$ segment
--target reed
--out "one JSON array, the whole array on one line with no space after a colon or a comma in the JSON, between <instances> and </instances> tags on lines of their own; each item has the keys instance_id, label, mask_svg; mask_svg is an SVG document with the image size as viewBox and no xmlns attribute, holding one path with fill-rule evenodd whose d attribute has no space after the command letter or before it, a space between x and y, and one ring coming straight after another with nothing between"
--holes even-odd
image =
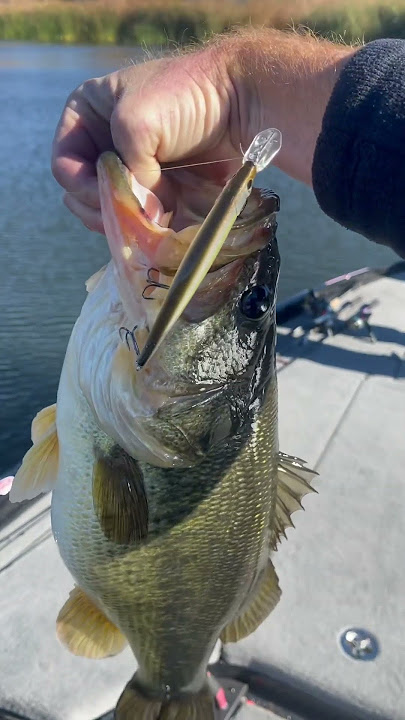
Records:
<instances>
[{"instance_id":1,"label":"reed","mask_svg":"<svg viewBox=\"0 0 405 720\"><path fill-rule=\"evenodd\" d=\"M346 42L361 40L367 41L379 37L405 37L405 0L358 0L354 2L342 0L224 0L220 3L214 0L111 0L108 4L102 0L13 0L9 3L0 0L0 39L5 40L57 43L111 44L132 45L143 43L150 45L164 45L171 42L183 44L193 40L201 40L211 33L225 31L233 25L254 24L280 28L304 26L323 36L342 38Z\"/></svg>"}]
</instances>

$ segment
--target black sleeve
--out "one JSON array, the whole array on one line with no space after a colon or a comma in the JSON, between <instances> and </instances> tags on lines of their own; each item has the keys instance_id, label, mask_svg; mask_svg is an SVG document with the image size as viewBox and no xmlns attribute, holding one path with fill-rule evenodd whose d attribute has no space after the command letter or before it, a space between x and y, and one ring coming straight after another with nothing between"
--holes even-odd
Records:
<instances>
[{"instance_id":1,"label":"black sleeve","mask_svg":"<svg viewBox=\"0 0 405 720\"><path fill-rule=\"evenodd\" d=\"M325 113L321 132L317 141L312 170L314 192L322 210L340 224L376 242L389 246L405 258L405 40L376 40L357 51L345 67L336 84Z\"/></svg>"}]
</instances>

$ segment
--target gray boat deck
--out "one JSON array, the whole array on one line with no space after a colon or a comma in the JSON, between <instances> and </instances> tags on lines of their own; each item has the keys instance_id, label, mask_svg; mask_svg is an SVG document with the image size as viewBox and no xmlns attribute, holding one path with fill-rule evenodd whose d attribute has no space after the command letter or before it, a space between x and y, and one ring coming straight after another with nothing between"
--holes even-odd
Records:
<instances>
[{"instance_id":1,"label":"gray boat deck","mask_svg":"<svg viewBox=\"0 0 405 720\"><path fill-rule=\"evenodd\" d=\"M320 343L314 334L303 345L288 335L287 327L279 328L279 370L280 448L304 459L321 474L315 484L319 493L304 498L305 511L292 516L297 529L290 529L274 558L283 593L279 606L253 636L223 650L224 660L263 674L291 700L290 712L280 716L294 718L380 718L398 720L405 719L405 579L404 572L405 540L404 519L405 509L405 274L394 277L384 277L348 292L344 298L361 298L361 302L379 301L371 320L378 342L372 343L362 335L339 334ZM1 616L0 706L36 720L94 720L110 711L136 666L129 650L103 662L72 657L55 638L55 619L73 584L60 559L50 531L49 498L45 496L0 530ZM345 655L338 644L342 631L352 627L365 628L377 637L380 651L374 661L364 662ZM243 703L236 716L240 720L269 720L281 715Z\"/></svg>"}]
</instances>

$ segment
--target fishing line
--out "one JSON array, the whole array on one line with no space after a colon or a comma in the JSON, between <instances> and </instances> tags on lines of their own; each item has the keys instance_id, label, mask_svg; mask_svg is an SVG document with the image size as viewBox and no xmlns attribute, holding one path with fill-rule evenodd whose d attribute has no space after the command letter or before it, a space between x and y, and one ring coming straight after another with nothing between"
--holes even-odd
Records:
<instances>
[{"instance_id":1,"label":"fishing line","mask_svg":"<svg viewBox=\"0 0 405 720\"><path fill-rule=\"evenodd\" d=\"M241 155L228 158L215 160L183 165L178 166L162 167L158 170L152 170L147 172L158 172L162 171L187 168L213 164L217 163L228 162L241 159ZM240 147L242 158L244 157L244 151L241 143Z\"/></svg>"},{"instance_id":2,"label":"fishing line","mask_svg":"<svg viewBox=\"0 0 405 720\"><path fill-rule=\"evenodd\" d=\"M196 167L218 163L228 162L236 160L240 160L240 156L237 156L229 158L202 162L197 163L174 166L162 167L159 169L147 171L148 172L163 172L169 170L175 170L179 169Z\"/></svg>"},{"instance_id":3,"label":"fishing line","mask_svg":"<svg viewBox=\"0 0 405 720\"><path fill-rule=\"evenodd\" d=\"M170 170L184 169L214 164L219 163L230 162L236 160L241 160L240 156L237 156L228 158L189 164L180 165L164 167L161 167L157 169L144 171L142 172L151 173L164 172ZM82 191L66 191L66 195L80 195Z\"/></svg>"}]
</instances>

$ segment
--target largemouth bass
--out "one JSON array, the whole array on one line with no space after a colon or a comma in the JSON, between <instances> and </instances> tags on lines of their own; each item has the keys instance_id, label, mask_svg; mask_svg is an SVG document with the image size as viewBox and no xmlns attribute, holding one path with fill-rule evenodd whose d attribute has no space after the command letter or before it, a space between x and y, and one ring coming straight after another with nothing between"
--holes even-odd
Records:
<instances>
[{"instance_id":1,"label":"largemouth bass","mask_svg":"<svg viewBox=\"0 0 405 720\"><path fill-rule=\"evenodd\" d=\"M57 620L57 637L75 654L97 659L118 653L129 643L139 668L122 693L116 709L116 720L214 720L214 700L207 673L207 663L218 639L233 643L253 632L278 603L280 590L271 556L314 476L301 460L279 453L277 427L277 384L275 368L275 305L280 260L275 235L278 197L255 188L210 271L182 315L143 370L136 371L136 361L177 268L202 220L196 213L189 214L190 224L176 232L155 195L142 189L114 153L104 153L97 162L103 219L112 261L87 282L88 296L70 337L55 405L41 411L32 423L32 445L14 481L9 498L15 502L52 490L52 527L59 551L76 584Z\"/></svg>"}]
</instances>

